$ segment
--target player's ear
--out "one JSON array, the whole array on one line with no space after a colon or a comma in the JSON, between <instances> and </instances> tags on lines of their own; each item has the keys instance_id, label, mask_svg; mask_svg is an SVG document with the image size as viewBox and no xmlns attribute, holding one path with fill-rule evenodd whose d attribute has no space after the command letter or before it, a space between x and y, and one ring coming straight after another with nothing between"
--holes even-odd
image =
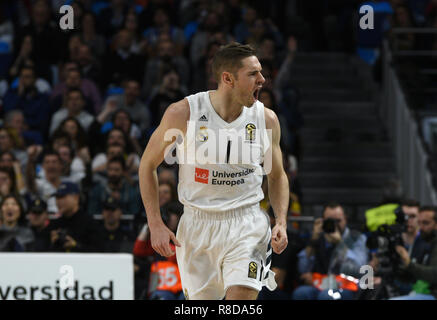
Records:
<instances>
[{"instance_id":1,"label":"player's ear","mask_svg":"<svg viewBox=\"0 0 437 320\"><path fill-rule=\"evenodd\" d=\"M222 71L222 77L221 79L223 84L227 85L231 87L235 86L234 85L234 78L232 74L232 73L224 71L223 73Z\"/></svg>"}]
</instances>

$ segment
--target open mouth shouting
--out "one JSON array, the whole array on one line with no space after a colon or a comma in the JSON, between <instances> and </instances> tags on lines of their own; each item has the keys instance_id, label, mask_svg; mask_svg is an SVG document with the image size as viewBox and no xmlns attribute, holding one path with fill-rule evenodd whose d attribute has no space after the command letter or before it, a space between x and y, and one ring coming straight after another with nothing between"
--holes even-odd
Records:
<instances>
[{"instance_id":1,"label":"open mouth shouting","mask_svg":"<svg viewBox=\"0 0 437 320\"><path fill-rule=\"evenodd\" d=\"M256 102L258 99L261 88L260 86L259 88L255 89L254 93L253 91L253 96Z\"/></svg>"},{"instance_id":2,"label":"open mouth shouting","mask_svg":"<svg viewBox=\"0 0 437 320\"><path fill-rule=\"evenodd\" d=\"M14 212L12 211L6 211L4 215L5 218L9 220L10 219L14 218Z\"/></svg>"}]
</instances>

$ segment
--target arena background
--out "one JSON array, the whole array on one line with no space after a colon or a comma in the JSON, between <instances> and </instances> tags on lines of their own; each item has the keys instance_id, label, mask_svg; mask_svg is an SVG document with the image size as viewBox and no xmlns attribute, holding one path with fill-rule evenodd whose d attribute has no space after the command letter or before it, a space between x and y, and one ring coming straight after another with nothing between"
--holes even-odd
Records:
<instances>
[{"instance_id":1,"label":"arena background","mask_svg":"<svg viewBox=\"0 0 437 320\"><path fill-rule=\"evenodd\" d=\"M261 295L260 299L291 299L293 291L299 284L298 253L309 240L314 219L321 216L324 205L332 201L342 204L348 217L348 226L368 235L368 210L389 203L399 204L406 199L419 201L420 205L437 205L436 191L437 113L436 64L437 2L432 0L359 1L345 0L206 1L202 0L116 0L110 1L6 0L0 3L0 208L0 299L62 299L74 297L75 292L65 295L64 288L77 282L78 299L152 299L153 290L164 283L172 299L181 297L175 265L165 265L144 240L146 218L138 187L138 166L143 150L169 104L195 92L216 89L210 69L211 58L220 46L234 40L256 46L266 81L259 100L278 114L282 129L281 145L290 186L289 230L290 245L284 258L275 257L281 276L278 295ZM81 218L69 226L76 237L68 249L50 240L51 232L60 216L54 194L64 180L79 187ZM177 168L164 164L158 169L160 204L166 222L174 228L182 210L177 198ZM19 204L19 214L14 214L5 203L11 193ZM70 11L59 11L62 5L70 5L75 20L66 20ZM271 214L267 197L260 205ZM372 6L370 11L359 12L363 5ZM76 193L74 186L67 184L68 192ZM56 236L66 241L67 234Z\"/></svg>"}]
</instances>

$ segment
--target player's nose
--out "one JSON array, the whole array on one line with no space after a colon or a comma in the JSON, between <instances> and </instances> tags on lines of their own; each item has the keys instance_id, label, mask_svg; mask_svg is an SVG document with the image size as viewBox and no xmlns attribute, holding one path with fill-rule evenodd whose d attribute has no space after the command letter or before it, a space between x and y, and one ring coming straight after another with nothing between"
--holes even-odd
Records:
<instances>
[{"instance_id":1,"label":"player's nose","mask_svg":"<svg viewBox=\"0 0 437 320\"><path fill-rule=\"evenodd\" d=\"M257 80L258 80L257 83L258 85L262 85L265 81L265 79L261 73L259 73L259 76Z\"/></svg>"}]
</instances>

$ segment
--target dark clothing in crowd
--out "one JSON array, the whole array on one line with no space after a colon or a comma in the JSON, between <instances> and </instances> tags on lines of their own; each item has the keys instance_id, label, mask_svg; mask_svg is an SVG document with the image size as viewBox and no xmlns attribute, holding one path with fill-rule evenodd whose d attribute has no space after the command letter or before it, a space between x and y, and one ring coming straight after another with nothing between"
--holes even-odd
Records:
<instances>
[{"instance_id":1,"label":"dark clothing in crowd","mask_svg":"<svg viewBox=\"0 0 437 320\"><path fill-rule=\"evenodd\" d=\"M104 242L103 252L122 253L120 252L130 253L132 252L135 239L135 235L126 228L120 226L115 230L108 230L104 227L102 227L102 234Z\"/></svg>"},{"instance_id":2,"label":"dark clothing in crowd","mask_svg":"<svg viewBox=\"0 0 437 320\"><path fill-rule=\"evenodd\" d=\"M48 231L48 226L40 230L33 227L31 229L33 233L34 237L34 241L29 247L29 251L38 252L45 252L49 250L50 248L50 234Z\"/></svg>"},{"instance_id":3,"label":"dark clothing in crowd","mask_svg":"<svg viewBox=\"0 0 437 320\"><path fill-rule=\"evenodd\" d=\"M47 131L50 115L49 98L47 94L43 94L39 93L35 90L32 94L28 94L18 95L18 89L9 89L3 99L4 112L6 112L17 109L23 112L26 122L31 130L35 130L41 133Z\"/></svg>"},{"instance_id":4,"label":"dark clothing in crowd","mask_svg":"<svg viewBox=\"0 0 437 320\"><path fill-rule=\"evenodd\" d=\"M62 252L101 252L103 247L103 238L97 223L85 212L80 209L79 211L69 218L63 217L63 216L55 220L52 220L48 228L49 233L53 230L61 229L61 232L72 237L77 242L77 246L67 251L63 246L62 236L60 240L51 245L51 251Z\"/></svg>"}]
</instances>

